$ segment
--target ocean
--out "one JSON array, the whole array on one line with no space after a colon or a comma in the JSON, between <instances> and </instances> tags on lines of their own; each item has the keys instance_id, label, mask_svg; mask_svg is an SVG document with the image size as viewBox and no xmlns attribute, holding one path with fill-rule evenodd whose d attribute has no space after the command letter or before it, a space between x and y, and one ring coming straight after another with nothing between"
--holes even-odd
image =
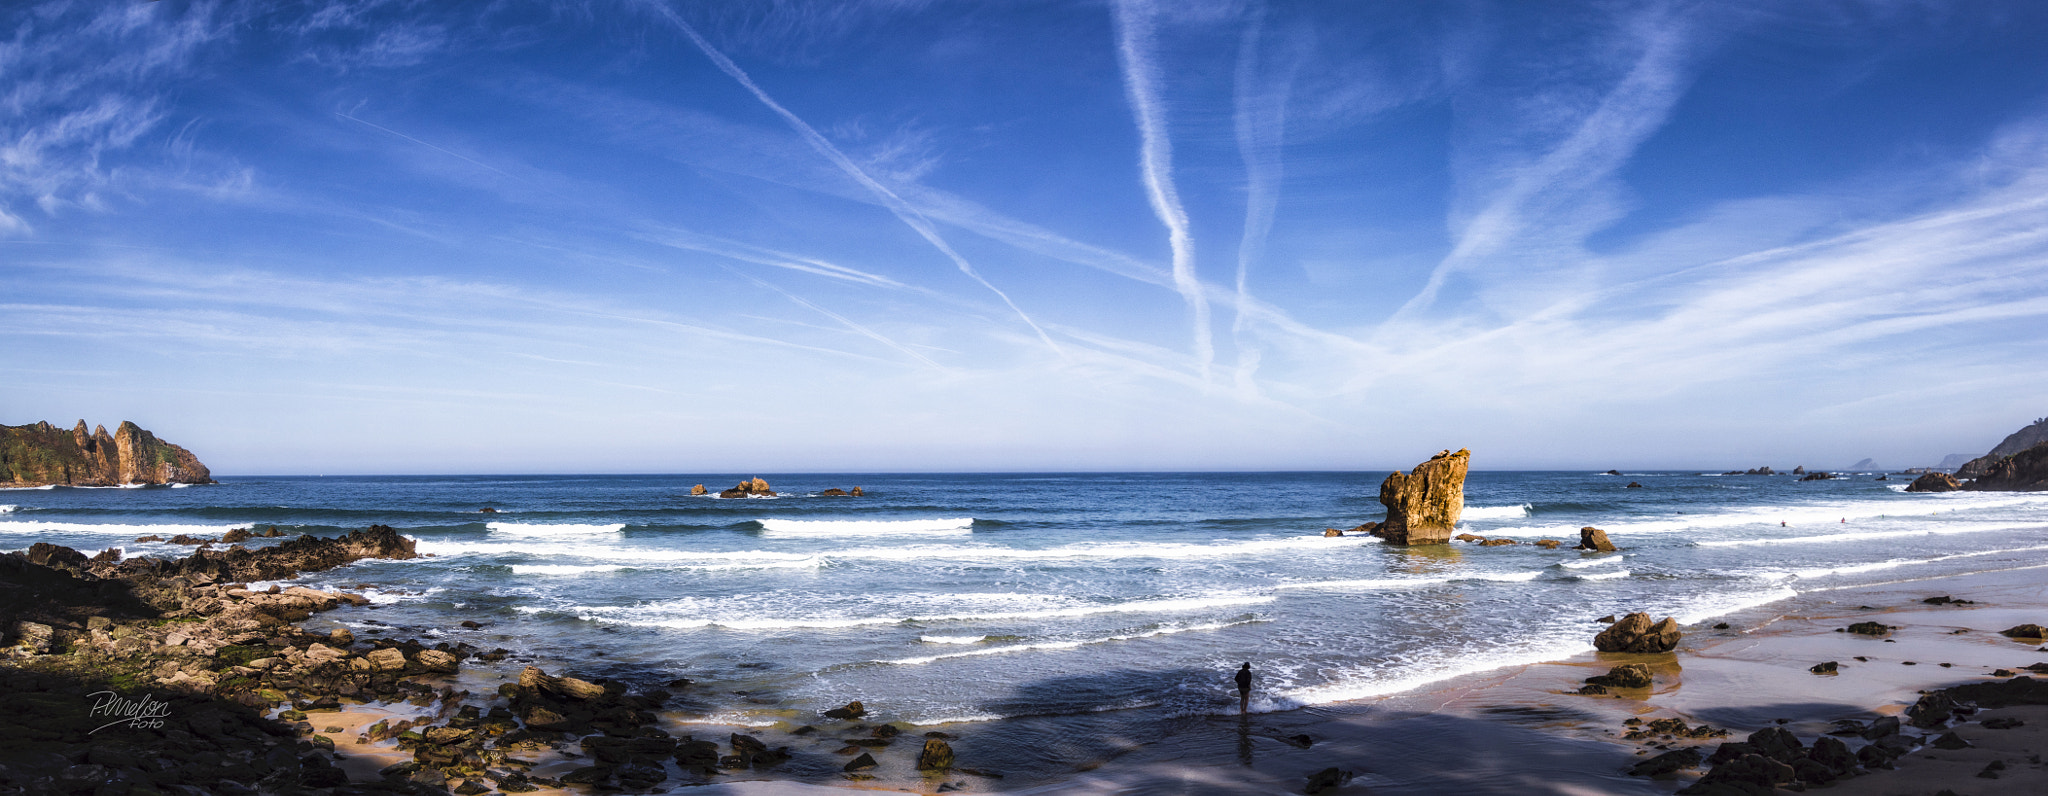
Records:
<instances>
[{"instance_id":1,"label":"ocean","mask_svg":"<svg viewBox=\"0 0 2048 796\"><path fill-rule=\"evenodd\" d=\"M322 614L312 624L510 649L519 665L655 684L682 676L694 680L672 718L683 724L792 729L849 700L863 700L875 718L936 728L959 723L1102 714L1162 724L1236 711L1231 673L1249 661L1259 677L1253 711L1276 711L1400 692L1467 673L1587 652L1600 616L1640 610L1693 623L1819 589L2048 563L2048 493L1906 494L1907 477L1860 473L1829 481L1669 472L1473 472L1467 483L1464 531L1522 540L1525 545L1394 548L1368 536L1323 537L1384 515L1375 497L1384 473L950 474L761 474L782 494L769 499L690 496L692 483L718 490L754 473L698 476L229 477L210 487L116 489L50 488L0 491L0 550L49 541L90 552L117 546L130 555L182 555L191 547L133 541L137 536L216 535L241 526L327 535L383 523L419 540L420 560L367 561L293 582L363 592L379 607ZM1604 528L1622 552L1597 555L1568 549L1586 524ZM857 486L865 498L821 497L821 490ZM1542 550L1526 542L1561 539L1567 549Z\"/></svg>"}]
</instances>

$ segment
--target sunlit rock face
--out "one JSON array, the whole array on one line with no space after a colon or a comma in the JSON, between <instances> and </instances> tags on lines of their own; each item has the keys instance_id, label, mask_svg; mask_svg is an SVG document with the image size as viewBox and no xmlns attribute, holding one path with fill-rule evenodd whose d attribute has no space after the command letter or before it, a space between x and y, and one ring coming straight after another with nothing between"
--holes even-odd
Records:
<instances>
[{"instance_id":1,"label":"sunlit rock face","mask_svg":"<svg viewBox=\"0 0 2048 796\"><path fill-rule=\"evenodd\" d=\"M1378 532L1390 545L1447 544L1462 512L1464 484L1470 459L1469 449L1461 449L1454 453L1447 450L1418 465L1410 473L1394 472L1382 483L1379 500L1388 510Z\"/></svg>"}]
</instances>

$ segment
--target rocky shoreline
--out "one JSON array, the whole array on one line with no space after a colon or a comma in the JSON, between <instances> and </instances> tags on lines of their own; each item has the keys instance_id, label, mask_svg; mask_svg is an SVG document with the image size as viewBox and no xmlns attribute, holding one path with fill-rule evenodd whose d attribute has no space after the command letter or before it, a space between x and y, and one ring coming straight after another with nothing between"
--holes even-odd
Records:
<instances>
[{"instance_id":1,"label":"rocky shoreline","mask_svg":"<svg viewBox=\"0 0 2048 796\"><path fill-rule=\"evenodd\" d=\"M119 549L93 555L44 543L0 557L0 744L0 793L58 794L373 793L447 794L522 793L580 785L603 791L645 791L679 776L695 784L754 769L774 768L777 778L846 781L874 780L878 754L905 733L895 724L869 722L857 701L789 733L805 743L797 752L737 732L719 742L669 734L659 716L690 682L683 678L641 688L616 680L553 676L531 665L490 693L459 689L465 668L505 663L511 651L397 638L360 638L346 628L314 633L299 625L319 612L376 609L361 595L300 587L251 589L246 582L283 579L368 559L416 558L414 542L386 526L375 526L338 537L303 536L260 549L203 547L183 559L122 559ZM948 734L928 731L912 754L920 774L941 779L955 772L993 780L1001 774L956 765ZM408 705L417 717L371 723L350 742L332 717L355 706ZM405 759L377 768L375 780L350 779L336 742ZM560 771L552 777L534 773L537 765ZM941 790L961 789L965 783L937 782Z\"/></svg>"}]
</instances>

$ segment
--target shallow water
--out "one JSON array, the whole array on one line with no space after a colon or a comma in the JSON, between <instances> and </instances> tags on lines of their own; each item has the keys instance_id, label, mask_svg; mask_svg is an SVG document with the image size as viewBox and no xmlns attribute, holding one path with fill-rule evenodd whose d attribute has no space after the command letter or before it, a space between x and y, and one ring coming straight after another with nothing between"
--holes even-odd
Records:
<instances>
[{"instance_id":1,"label":"shallow water","mask_svg":"<svg viewBox=\"0 0 2048 796\"><path fill-rule=\"evenodd\" d=\"M147 555L182 554L191 548L131 541L138 535L217 534L239 526L331 534L382 522L418 539L428 559L365 563L303 579L311 585L363 589L385 608L329 616L368 632L368 618L598 676L692 677L691 720L749 727L801 723L853 698L878 707L878 718L926 724L1032 716L1082 716L1114 710L1165 722L1236 710L1230 673L1250 660L1260 676L1254 710L1267 711L1382 695L1501 665L1562 658L1590 648L1589 620L1632 609L1697 621L1818 588L2048 563L2048 494L1903 494L1904 479L1797 482L1790 476L1475 472L1468 483L1465 531L1575 543L1579 526L1599 525L1625 552L1602 555L1520 546L1392 549L1369 537L1322 538L1322 530L1379 518L1378 473L940 475L764 475L784 497L729 500L688 495L691 483L720 487L740 476L233 478L218 486L171 489L53 489L0 491L0 549L19 549L39 541ZM866 498L816 497L824 488L865 486ZM448 630L463 618L488 624L484 631Z\"/></svg>"}]
</instances>

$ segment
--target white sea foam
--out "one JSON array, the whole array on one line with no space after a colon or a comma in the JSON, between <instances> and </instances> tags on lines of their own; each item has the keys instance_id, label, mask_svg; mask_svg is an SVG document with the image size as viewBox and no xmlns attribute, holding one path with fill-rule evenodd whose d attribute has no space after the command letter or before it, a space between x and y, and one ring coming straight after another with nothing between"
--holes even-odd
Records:
<instances>
[{"instance_id":1,"label":"white sea foam","mask_svg":"<svg viewBox=\"0 0 2048 796\"><path fill-rule=\"evenodd\" d=\"M1091 645L1156 637L1181 633L1224 629L1257 620L1246 620L1237 622L1159 628L1148 632L1113 635L1095 638L1027 643L982 648L959 652L909 658L876 660L875 663L898 665L920 665L948 659L1033 651L1066 650Z\"/></svg>"},{"instance_id":2,"label":"white sea foam","mask_svg":"<svg viewBox=\"0 0 2048 796\"><path fill-rule=\"evenodd\" d=\"M1697 598L1670 614L1679 624L1688 625L1797 596L1797 592L1786 586L1759 591L1743 591L1715 594Z\"/></svg>"},{"instance_id":3,"label":"white sea foam","mask_svg":"<svg viewBox=\"0 0 2048 796\"><path fill-rule=\"evenodd\" d=\"M52 532L90 534L104 534L124 536L158 535L167 538L180 534L196 535L207 534L217 535L245 525L149 524L93 523L77 523L24 520L0 521L0 534L19 533L48 533Z\"/></svg>"},{"instance_id":4,"label":"white sea foam","mask_svg":"<svg viewBox=\"0 0 2048 796\"><path fill-rule=\"evenodd\" d=\"M558 609L576 615L579 619L637 626L683 629L710 627L740 630L831 629L911 623L1061 619L1115 613L1167 613L1270 603L1276 598L1269 596L1220 596L1147 600L1013 612L961 612L892 616L835 616L744 618L663 617L661 604L626 607L577 607Z\"/></svg>"},{"instance_id":5,"label":"white sea foam","mask_svg":"<svg viewBox=\"0 0 2048 796\"><path fill-rule=\"evenodd\" d=\"M0 504L0 513L11 513L17 511L19 507L15 505L7 504Z\"/></svg>"},{"instance_id":6,"label":"white sea foam","mask_svg":"<svg viewBox=\"0 0 2048 796\"><path fill-rule=\"evenodd\" d=\"M2048 550L2048 544L2024 547L1999 549L1952 554L1921 559L1891 559L1886 561L1852 565L1794 570L1788 573L1778 572L1766 574L1781 579L1788 576L1804 579L1813 579L1832 575L1849 574L1890 569L1906 566L1926 564L1999 554Z\"/></svg>"},{"instance_id":7,"label":"white sea foam","mask_svg":"<svg viewBox=\"0 0 2048 796\"><path fill-rule=\"evenodd\" d=\"M492 522L485 525L490 532L514 536L537 537L578 537L601 536L622 532L625 527L625 523L603 524L547 524Z\"/></svg>"},{"instance_id":8,"label":"white sea foam","mask_svg":"<svg viewBox=\"0 0 2048 796\"><path fill-rule=\"evenodd\" d=\"M1276 584L1275 589L1318 589L1322 588L1356 590L1418 588L1463 581L1521 582L1533 581L1541 575L1540 571L1509 573L1475 573L1436 577L1340 580L1303 582Z\"/></svg>"},{"instance_id":9,"label":"white sea foam","mask_svg":"<svg viewBox=\"0 0 2048 796\"><path fill-rule=\"evenodd\" d=\"M0 487L0 491L4 491L53 490L56 485L41 485L43 486L21 487Z\"/></svg>"},{"instance_id":10,"label":"white sea foam","mask_svg":"<svg viewBox=\"0 0 2048 796\"><path fill-rule=\"evenodd\" d=\"M557 575L576 575L617 571L628 568L623 565L512 565L511 569L516 574Z\"/></svg>"},{"instance_id":11,"label":"white sea foam","mask_svg":"<svg viewBox=\"0 0 2048 796\"><path fill-rule=\"evenodd\" d=\"M1528 665L1570 657L1594 649L1585 639L1573 640L1560 639L1538 645L1515 650L1473 655L1460 655L1429 663L1391 675L1378 671L1367 671L1348 676L1341 675L1333 682L1284 690L1269 698L1256 701L1253 707L1256 712L1274 712L1294 709L1307 705L1356 700L1403 692L1452 678L1513 666Z\"/></svg>"},{"instance_id":12,"label":"white sea foam","mask_svg":"<svg viewBox=\"0 0 2048 796\"><path fill-rule=\"evenodd\" d=\"M1601 524L1609 536L1684 532L1689 533L1747 527L1777 527L1782 521L1793 528L1839 527L1843 518L1852 523L1876 519L1897 519L2018 506L2048 507L2048 493L1987 493L1959 492L1922 495L1911 500L1873 499L1808 502L1740 507L1722 511L1676 515L1658 519ZM1501 527L1489 532L1503 535L1574 536L1579 532L1576 525Z\"/></svg>"},{"instance_id":13,"label":"white sea foam","mask_svg":"<svg viewBox=\"0 0 2048 796\"><path fill-rule=\"evenodd\" d=\"M1465 520L1483 520L1516 519L1530 516L1533 512L1533 505L1525 503L1516 506L1496 507L1478 507L1468 506L1464 507L1461 513L1461 518Z\"/></svg>"},{"instance_id":14,"label":"white sea foam","mask_svg":"<svg viewBox=\"0 0 2048 796\"><path fill-rule=\"evenodd\" d=\"M1115 559L1124 558L1203 559L1301 553L1332 554L1382 542L1377 538L1361 535L1341 537L1293 536L1206 544L1159 542L1106 543L1086 542L1047 548L1023 548L990 544L940 545L911 545L830 550L816 549L802 553L767 551L696 551L593 545L601 536L567 541L536 535L483 542L445 539L420 539L419 550L444 558L461 555L522 555L547 558L568 556L622 562L689 562L720 559L736 559L749 562L823 559L829 561L1039 561L1073 559Z\"/></svg>"},{"instance_id":15,"label":"white sea foam","mask_svg":"<svg viewBox=\"0 0 2048 796\"><path fill-rule=\"evenodd\" d=\"M922 635L919 640L926 643L947 644L967 644L978 643L986 640L989 636L983 635L943 636L933 635Z\"/></svg>"},{"instance_id":16,"label":"white sea foam","mask_svg":"<svg viewBox=\"0 0 2048 796\"><path fill-rule=\"evenodd\" d=\"M1617 570L1613 571L1606 571L1572 576L1577 579L1584 581L1614 579L1629 577L1631 573L1627 570Z\"/></svg>"},{"instance_id":17,"label":"white sea foam","mask_svg":"<svg viewBox=\"0 0 2048 796\"><path fill-rule=\"evenodd\" d=\"M1627 554L1614 554L1600 557L1561 562L1556 566L1573 569L1590 567L1621 561Z\"/></svg>"},{"instance_id":18,"label":"white sea foam","mask_svg":"<svg viewBox=\"0 0 2048 796\"><path fill-rule=\"evenodd\" d=\"M2000 531L2027 530L2038 526L2019 526L1991 523L1969 523L1963 524L1923 527L1912 530L1876 532L1849 532L1833 534L1736 540L1724 540L1697 542L1700 547L1732 547L1789 544L1809 544L1961 534Z\"/></svg>"},{"instance_id":19,"label":"white sea foam","mask_svg":"<svg viewBox=\"0 0 2048 796\"><path fill-rule=\"evenodd\" d=\"M723 712L705 715L700 717L671 719L672 723L693 725L733 726L757 728L766 728L778 726L782 721L761 719L742 713Z\"/></svg>"},{"instance_id":20,"label":"white sea foam","mask_svg":"<svg viewBox=\"0 0 2048 796\"><path fill-rule=\"evenodd\" d=\"M756 521L763 528L761 536L769 538L796 538L913 535L954 535L972 533L973 517L956 518L901 520L810 520L764 519Z\"/></svg>"}]
</instances>

